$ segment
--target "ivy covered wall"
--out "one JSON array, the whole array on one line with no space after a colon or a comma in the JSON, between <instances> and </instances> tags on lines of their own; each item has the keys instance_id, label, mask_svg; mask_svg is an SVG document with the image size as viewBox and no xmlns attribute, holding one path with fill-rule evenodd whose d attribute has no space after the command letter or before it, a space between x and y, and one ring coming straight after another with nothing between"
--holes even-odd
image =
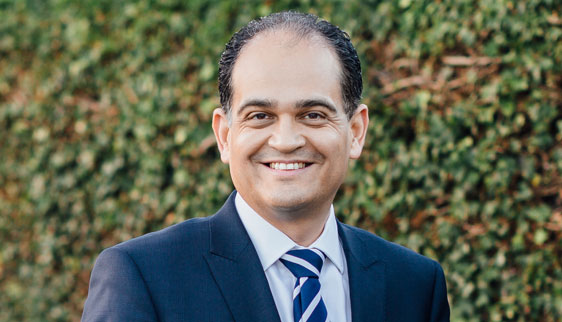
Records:
<instances>
[{"instance_id":1,"label":"ivy covered wall","mask_svg":"<svg viewBox=\"0 0 562 322\"><path fill-rule=\"evenodd\" d=\"M562 319L562 4L556 0L326 1L257 1L159 0L118 1L104 0L66 0L32 1L1 0L0 5L0 321L79 320L86 296L90 271L100 250L120 242L191 218L215 213L232 189L227 166L220 162L210 125L212 110L219 105L216 82L219 56L232 33L253 18L289 8L314 13L342 27L350 34L363 63L364 101L370 108L371 122L363 157L351 165L348 177L336 200L335 208L340 220L366 229L439 261L446 272L453 321L553 321Z\"/></svg>"}]
</instances>

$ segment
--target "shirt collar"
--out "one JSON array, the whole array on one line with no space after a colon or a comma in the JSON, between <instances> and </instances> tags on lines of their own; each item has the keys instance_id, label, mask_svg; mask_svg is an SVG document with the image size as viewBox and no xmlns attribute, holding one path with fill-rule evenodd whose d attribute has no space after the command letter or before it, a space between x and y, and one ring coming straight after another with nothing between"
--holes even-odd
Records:
<instances>
[{"instance_id":1,"label":"shirt collar","mask_svg":"<svg viewBox=\"0 0 562 322\"><path fill-rule=\"evenodd\" d=\"M235 206L242 222L255 248L263 268L264 272L289 250L294 249L305 248L297 244L286 235L268 222L255 212L245 201L238 192L235 198ZM324 227L323 231L316 241L315 240L309 248L316 248L322 251L337 268L341 275L344 271L343 254L337 230L337 225L333 205L330 208L330 213Z\"/></svg>"}]
</instances>

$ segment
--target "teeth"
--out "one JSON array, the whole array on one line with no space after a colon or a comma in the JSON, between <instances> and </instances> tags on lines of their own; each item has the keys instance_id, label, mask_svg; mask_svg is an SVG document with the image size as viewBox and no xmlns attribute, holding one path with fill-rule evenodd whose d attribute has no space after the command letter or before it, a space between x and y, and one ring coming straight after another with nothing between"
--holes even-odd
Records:
<instances>
[{"instance_id":1,"label":"teeth","mask_svg":"<svg viewBox=\"0 0 562 322\"><path fill-rule=\"evenodd\" d=\"M277 170L294 170L301 169L305 167L305 163L302 162L288 163L273 162L269 164L270 168Z\"/></svg>"}]
</instances>

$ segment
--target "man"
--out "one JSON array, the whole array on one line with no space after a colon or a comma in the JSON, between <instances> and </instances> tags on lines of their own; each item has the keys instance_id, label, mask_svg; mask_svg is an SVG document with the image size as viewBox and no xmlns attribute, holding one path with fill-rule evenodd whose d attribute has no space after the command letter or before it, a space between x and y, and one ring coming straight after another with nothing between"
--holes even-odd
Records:
<instances>
[{"instance_id":1,"label":"man","mask_svg":"<svg viewBox=\"0 0 562 322\"><path fill-rule=\"evenodd\" d=\"M447 321L449 316L444 275L439 264L402 247L383 240L368 232L339 223L335 217L332 202L345 177L349 160L359 158L364 143L368 122L368 108L359 102L362 89L360 63L348 36L336 27L312 15L284 12L253 21L232 37L220 61L219 84L222 108L213 112L213 127L222 161L229 165L235 191L216 214L207 218L193 219L102 251L93 270L83 316L84 321L429 321Z\"/></svg>"}]
</instances>

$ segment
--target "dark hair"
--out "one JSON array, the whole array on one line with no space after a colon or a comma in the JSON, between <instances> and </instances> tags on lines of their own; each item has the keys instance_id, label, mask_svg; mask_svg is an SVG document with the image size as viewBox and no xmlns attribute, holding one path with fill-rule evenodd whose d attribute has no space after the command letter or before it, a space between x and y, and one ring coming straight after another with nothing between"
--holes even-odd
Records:
<instances>
[{"instance_id":1,"label":"dark hair","mask_svg":"<svg viewBox=\"0 0 562 322\"><path fill-rule=\"evenodd\" d=\"M332 24L313 15L291 11L276 13L251 21L232 36L221 56L219 64L219 72L218 83L221 105L226 114L230 114L232 94L232 73L233 67L243 47L258 34L267 30L286 29L292 31L299 37L308 37L312 35L320 35L335 51L341 64L341 71L340 80L345 112L350 119L360 102L362 90L362 79L360 62L356 51L351 42L348 34Z\"/></svg>"}]
</instances>

